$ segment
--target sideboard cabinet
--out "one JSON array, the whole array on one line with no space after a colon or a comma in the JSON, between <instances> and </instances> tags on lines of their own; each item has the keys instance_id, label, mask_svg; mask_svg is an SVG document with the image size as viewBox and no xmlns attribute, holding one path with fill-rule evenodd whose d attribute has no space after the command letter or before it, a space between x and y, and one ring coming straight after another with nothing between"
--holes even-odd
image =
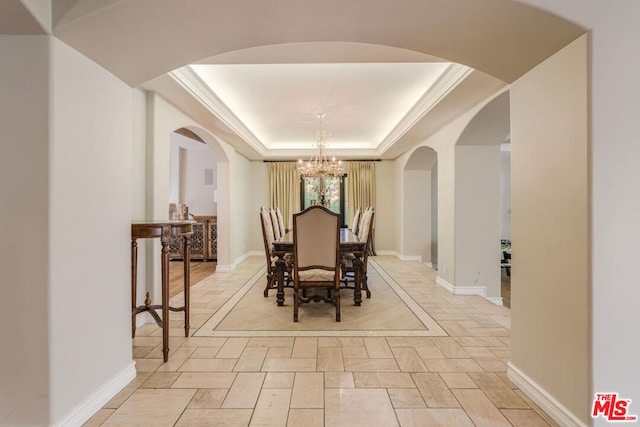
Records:
<instances>
[{"instance_id":1,"label":"sideboard cabinet","mask_svg":"<svg viewBox=\"0 0 640 427\"><path fill-rule=\"evenodd\" d=\"M197 259L205 261L212 260L217 260L217 216L193 216L197 223L193 224L193 234L191 235L190 252L190 256L191 260ZM182 259L183 249L183 239L177 237L171 239L170 246L170 259L175 260Z\"/></svg>"}]
</instances>

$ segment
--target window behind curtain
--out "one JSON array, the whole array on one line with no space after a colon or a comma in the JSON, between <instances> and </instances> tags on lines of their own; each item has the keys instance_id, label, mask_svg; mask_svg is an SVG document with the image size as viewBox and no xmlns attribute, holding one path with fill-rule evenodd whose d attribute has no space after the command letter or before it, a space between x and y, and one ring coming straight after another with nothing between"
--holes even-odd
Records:
<instances>
[{"instance_id":1,"label":"window behind curtain","mask_svg":"<svg viewBox=\"0 0 640 427\"><path fill-rule=\"evenodd\" d=\"M337 186L338 190L336 199L326 207L330 210L341 215L341 227L347 227L348 211L348 207L346 194L347 182L348 176L344 175L341 180L338 178L327 178L328 182ZM301 208L302 210L314 205L317 204L317 194L311 187L317 185L317 182L315 178L305 178L303 182L302 179L300 183L301 197Z\"/></svg>"}]
</instances>

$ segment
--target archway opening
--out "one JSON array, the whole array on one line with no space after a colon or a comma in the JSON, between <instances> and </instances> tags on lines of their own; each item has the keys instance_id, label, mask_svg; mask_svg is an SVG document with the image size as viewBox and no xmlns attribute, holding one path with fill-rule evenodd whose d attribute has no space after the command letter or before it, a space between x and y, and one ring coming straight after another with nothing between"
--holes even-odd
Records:
<instances>
[{"instance_id":1,"label":"archway opening","mask_svg":"<svg viewBox=\"0 0 640 427\"><path fill-rule=\"evenodd\" d=\"M404 187L403 214L402 253L403 259L420 261L437 269L437 249L438 237L437 228L438 224L437 209L437 152L429 147L418 147L411 155L404 167L403 173Z\"/></svg>"},{"instance_id":2,"label":"archway opening","mask_svg":"<svg viewBox=\"0 0 640 427\"><path fill-rule=\"evenodd\" d=\"M481 295L500 305L504 304L501 285L501 262L503 255L501 246L502 212L502 196L501 189L502 161L501 146L508 137L510 124L509 105L509 92L505 91L486 104L467 125L456 143L455 154L455 287L465 288L466 292Z\"/></svg>"}]
</instances>

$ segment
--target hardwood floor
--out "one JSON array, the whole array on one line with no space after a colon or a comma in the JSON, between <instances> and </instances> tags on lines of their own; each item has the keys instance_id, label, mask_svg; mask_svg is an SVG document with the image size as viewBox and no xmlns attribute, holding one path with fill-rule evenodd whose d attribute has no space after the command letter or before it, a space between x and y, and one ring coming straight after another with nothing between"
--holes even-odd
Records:
<instances>
[{"instance_id":1,"label":"hardwood floor","mask_svg":"<svg viewBox=\"0 0 640 427\"><path fill-rule=\"evenodd\" d=\"M216 261L210 261L205 262L199 261L191 261L190 266L190 285L192 286L214 273L216 268ZM169 286L169 290L170 298L178 294L183 291L183 261L171 261L169 268L169 277L170 281Z\"/></svg>"}]
</instances>

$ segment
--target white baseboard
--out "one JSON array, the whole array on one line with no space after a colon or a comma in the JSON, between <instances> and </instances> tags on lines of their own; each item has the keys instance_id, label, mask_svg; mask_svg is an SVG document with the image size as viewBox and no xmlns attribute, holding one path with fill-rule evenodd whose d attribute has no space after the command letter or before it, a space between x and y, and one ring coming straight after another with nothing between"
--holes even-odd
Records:
<instances>
[{"instance_id":1,"label":"white baseboard","mask_svg":"<svg viewBox=\"0 0 640 427\"><path fill-rule=\"evenodd\" d=\"M460 286L454 285L454 295L475 295L480 296L486 298L486 286Z\"/></svg>"},{"instance_id":2,"label":"white baseboard","mask_svg":"<svg viewBox=\"0 0 640 427\"><path fill-rule=\"evenodd\" d=\"M249 255L250 254L246 253L235 259L235 260L232 264L234 268L245 260Z\"/></svg>"},{"instance_id":3,"label":"white baseboard","mask_svg":"<svg viewBox=\"0 0 640 427\"><path fill-rule=\"evenodd\" d=\"M433 268L433 266L432 262L423 262L424 265L430 268Z\"/></svg>"},{"instance_id":4,"label":"white baseboard","mask_svg":"<svg viewBox=\"0 0 640 427\"><path fill-rule=\"evenodd\" d=\"M230 265L216 265L216 272L231 272L235 270L237 266L241 263L247 258L251 256L260 256L264 257L264 252L256 251L249 251L239 257Z\"/></svg>"},{"instance_id":5,"label":"white baseboard","mask_svg":"<svg viewBox=\"0 0 640 427\"><path fill-rule=\"evenodd\" d=\"M422 263L422 256L418 255L399 255L398 258L403 261L408 261L412 262L416 261Z\"/></svg>"},{"instance_id":6,"label":"white baseboard","mask_svg":"<svg viewBox=\"0 0 640 427\"><path fill-rule=\"evenodd\" d=\"M398 253L398 252L391 250L376 250L376 255L383 256L394 256L398 258L400 258L400 256Z\"/></svg>"},{"instance_id":7,"label":"white baseboard","mask_svg":"<svg viewBox=\"0 0 640 427\"><path fill-rule=\"evenodd\" d=\"M455 295L475 295L480 296L488 300L497 305L501 306L503 305L503 301L501 297L487 297L486 292L486 286L458 286L451 284L441 277L436 275L436 284L451 293Z\"/></svg>"},{"instance_id":8,"label":"white baseboard","mask_svg":"<svg viewBox=\"0 0 640 427\"><path fill-rule=\"evenodd\" d=\"M151 315L148 311L146 311L136 315L136 330L143 325L149 323L155 323L155 321Z\"/></svg>"},{"instance_id":9,"label":"white baseboard","mask_svg":"<svg viewBox=\"0 0 640 427\"><path fill-rule=\"evenodd\" d=\"M499 306L503 306L503 298L501 297L486 297L488 300Z\"/></svg>"},{"instance_id":10,"label":"white baseboard","mask_svg":"<svg viewBox=\"0 0 640 427\"><path fill-rule=\"evenodd\" d=\"M110 380L93 393L79 405L69 414L60 421L52 425L57 426L80 426L93 416L97 412L136 377L135 362L131 361L129 365L117 374Z\"/></svg>"},{"instance_id":11,"label":"white baseboard","mask_svg":"<svg viewBox=\"0 0 640 427\"><path fill-rule=\"evenodd\" d=\"M571 412L559 402L538 384L516 367L510 362L508 362L507 377L546 413L560 425L569 427L573 426L582 427L588 427L585 423L580 420Z\"/></svg>"},{"instance_id":12,"label":"white baseboard","mask_svg":"<svg viewBox=\"0 0 640 427\"><path fill-rule=\"evenodd\" d=\"M449 292L453 294L455 294L455 287L440 276L436 276L436 284L438 285Z\"/></svg>"}]
</instances>

